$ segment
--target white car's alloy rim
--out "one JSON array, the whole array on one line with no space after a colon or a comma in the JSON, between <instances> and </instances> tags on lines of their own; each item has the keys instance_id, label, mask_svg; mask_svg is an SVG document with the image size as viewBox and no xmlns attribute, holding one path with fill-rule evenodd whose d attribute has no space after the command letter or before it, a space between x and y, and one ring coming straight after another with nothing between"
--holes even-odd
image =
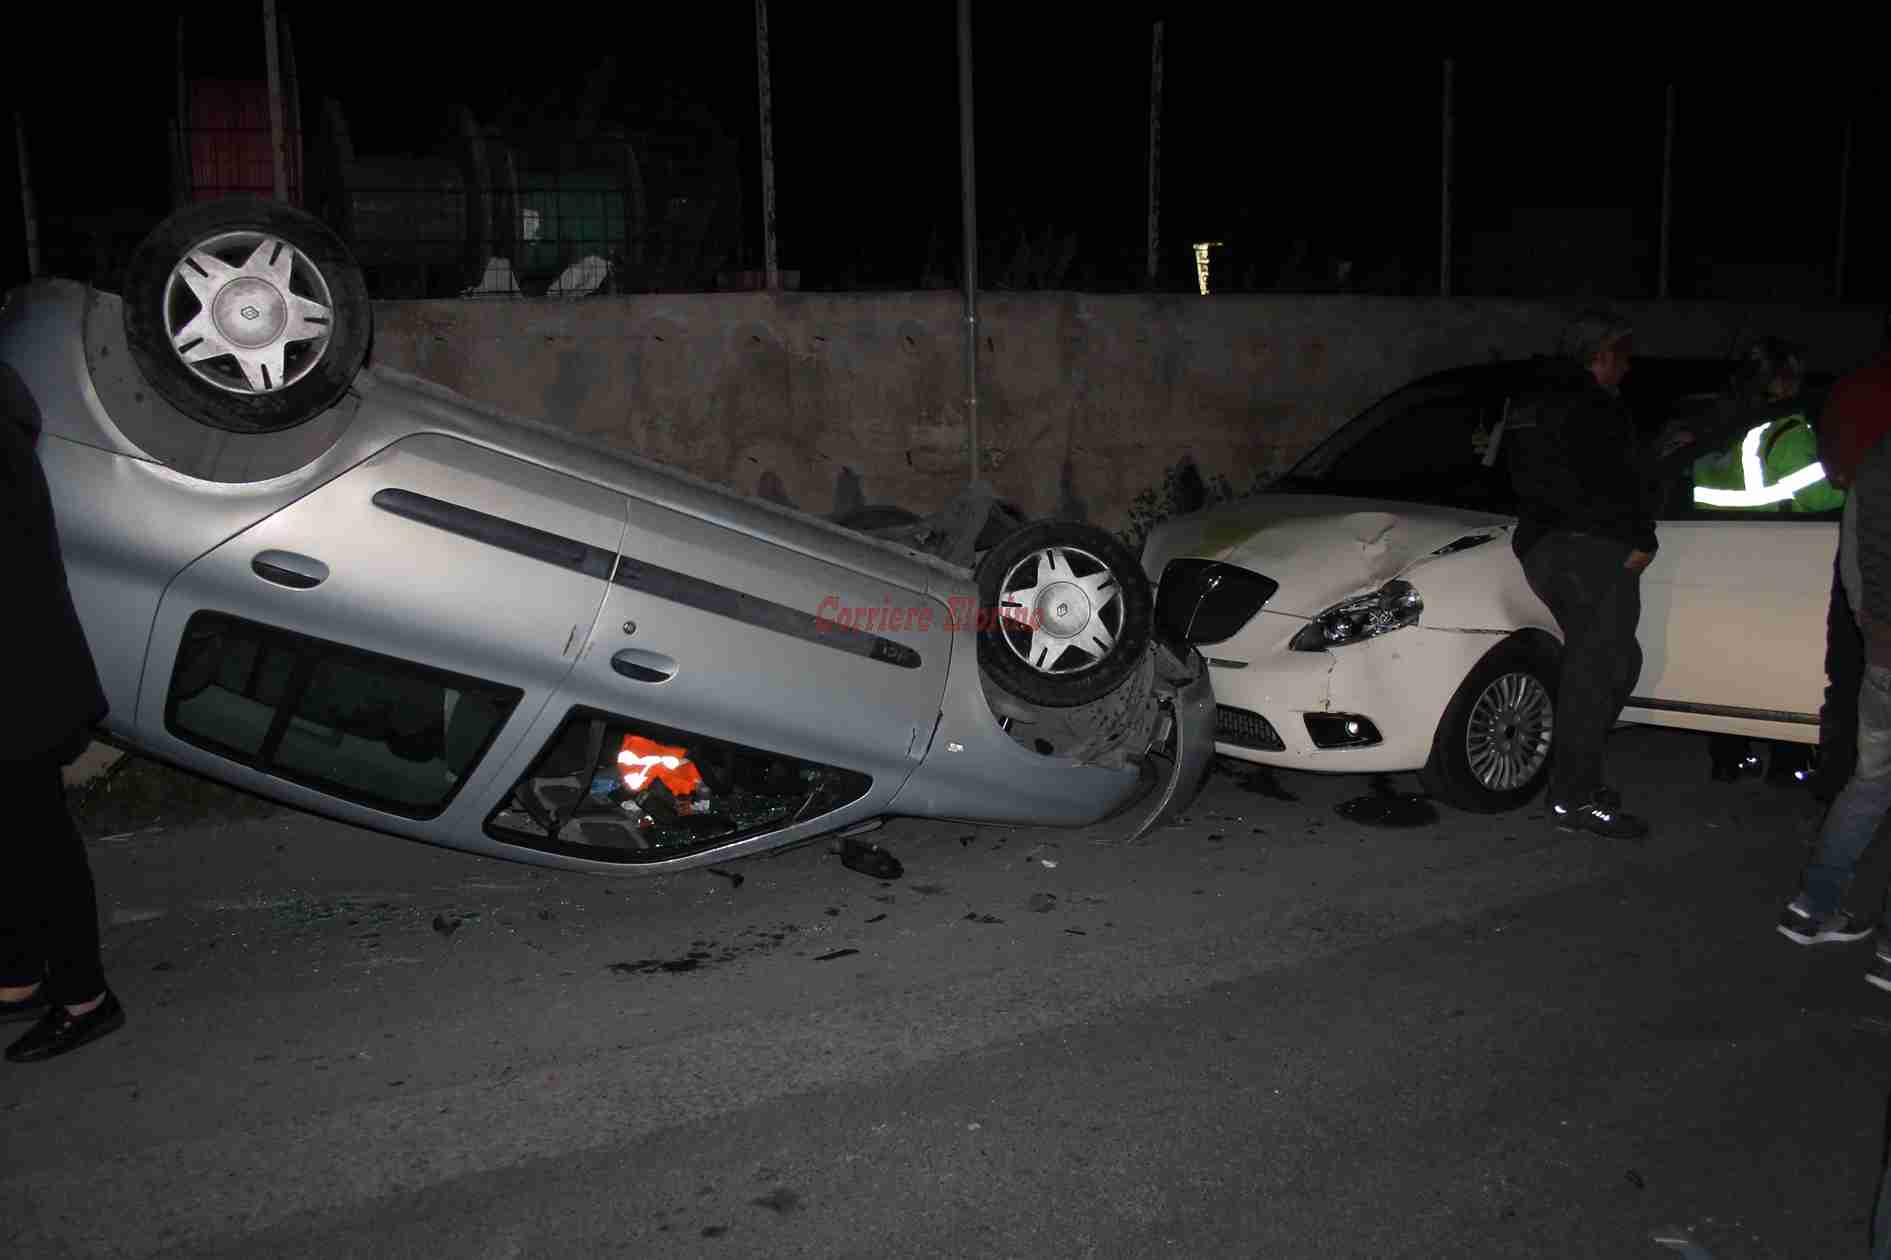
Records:
<instances>
[{"instance_id":1,"label":"white car's alloy rim","mask_svg":"<svg viewBox=\"0 0 1891 1260\"><path fill-rule=\"evenodd\" d=\"M179 359L197 378L220 389L239 394L271 394L297 383L322 360L332 333L334 299L319 269L287 241L262 231L248 230L217 234L192 247L173 268L164 293L165 330Z\"/></svg>"},{"instance_id":2,"label":"white car's alloy rim","mask_svg":"<svg viewBox=\"0 0 1891 1260\"><path fill-rule=\"evenodd\" d=\"M1501 675L1484 689L1471 709L1466 736L1466 755L1473 776L1482 787L1494 791L1507 791L1526 786L1542 769L1550 756L1555 710L1547 689L1534 675L1522 671Z\"/></svg>"},{"instance_id":3,"label":"white car's alloy rim","mask_svg":"<svg viewBox=\"0 0 1891 1260\"><path fill-rule=\"evenodd\" d=\"M1007 646L1017 658L1042 675L1065 676L1080 673L1100 663L1114 647L1123 628L1124 603L1119 584L1105 562L1081 548L1053 546L1029 552L1007 571L999 588L998 624Z\"/></svg>"}]
</instances>

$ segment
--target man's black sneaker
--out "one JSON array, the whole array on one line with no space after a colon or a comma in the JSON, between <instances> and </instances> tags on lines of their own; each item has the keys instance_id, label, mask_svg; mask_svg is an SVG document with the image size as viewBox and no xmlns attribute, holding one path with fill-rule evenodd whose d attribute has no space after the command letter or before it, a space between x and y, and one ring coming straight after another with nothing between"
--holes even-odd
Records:
<instances>
[{"instance_id":1,"label":"man's black sneaker","mask_svg":"<svg viewBox=\"0 0 1891 1260\"><path fill-rule=\"evenodd\" d=\"M1583 805L1571 806L1556 804L1551 806L1552 817L1558 830L1574 832L1586 832L1614 839L1640 839L1648 835L1648 824L1638 816L1622 811L1614 801L1597 800Z\"/></svg>"},{"instance_id":2,"label":"man's black sneaker","mask_svg":"<svg viewBox=\"0 0 1891 1260\"><path fill-rule=\"evenodd\" d=\"M1880 936L1875 952L1873 961L1866 973L1865 978L1868 983L1883 990L1891 991L1891 942Z\"/></svg>"},{"instance_id":3,"label":"man's black sneaker","mask_svg":"<svg viewBox=\"0 0 1891 1260\"><path fill-rule=\"evenodd\" d=\"M1842 909L1819 915L1808 909L1803 894L1794 899L1782 912L1776 928L1781 934L1800 945L1859 941L1873 932L1874 925Z\"/></svg>"},{"instance_id":4,"label":"man's black sneaker","mask_svg":"<svg viewBox=\"0 0 1891 1260\"><path fill-rule=\"evenodd\" d=\"M99 1006L83 1015L71 1015L64 1006L56 1004L23 1036L6 1049L5 1058L14 1063L37 1062L70 1052L122 1028L126 1019L124 1009L108 987Z\"/></svg>"}]
</instances>

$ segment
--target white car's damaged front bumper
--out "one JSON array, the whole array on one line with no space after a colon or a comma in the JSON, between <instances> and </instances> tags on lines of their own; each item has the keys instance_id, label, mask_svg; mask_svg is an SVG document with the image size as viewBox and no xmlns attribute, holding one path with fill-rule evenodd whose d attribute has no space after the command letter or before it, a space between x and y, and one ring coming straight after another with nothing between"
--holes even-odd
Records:
<instances>
[{"instance_id":1,"label":"white car's damaged front bumper","mask_svg":"<svg viewBox=\"0 0 1891 1260\"><path fill-rule=\"evenodd\" d=\"M1316 651L1295 650L1289 645L1309 624L1308 618L1263 609L1232 639L1206 648L1217 705L1216 753L1260 764L1324 772L1397 772L1421 769L1429 758L1439 719L1464 677L1505 633L1407 626L1365 640Z\"/></svg>"}]
</instances>

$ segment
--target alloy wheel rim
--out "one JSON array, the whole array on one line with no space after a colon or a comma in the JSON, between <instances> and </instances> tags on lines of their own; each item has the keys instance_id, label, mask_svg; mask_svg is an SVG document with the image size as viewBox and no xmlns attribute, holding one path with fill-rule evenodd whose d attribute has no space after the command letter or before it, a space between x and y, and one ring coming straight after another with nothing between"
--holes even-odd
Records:
<instances>
[{"instance_id":1,"label":"alloy wheel rim","mask_svg":"<svg viewBox=\"0 0 1891 1260\"><path fill-rule=\"evenodd\" d=\"M1479 695L1472 708L1466 734L1466 757L1473 776L1481 787L1494 791L1510 791L1527 785L1540 773L1549 760L1554 728L1554 706L1546 687L1535 675L1520 671L1505 674L1492 681Z\"/></svg>"},{"instance_id":2,"label":"alloy wheel rim","mask_svg":"<svg viewBox=\"0 0 1891 1260\"><path fill-rule=\"evenodd\" d=\"M165 330L176 357L197 380L231 393L250 395L277 393L294 385L321 363L332 338L335 301L324 276L305 254L282 238L256 229L219 233L192 246L172 268L163 296Z\"/></svg>"},{"instance_id":3,"label":"alloy wheel rim","mask_svg":"<svg viewBox=\"0 0 1891 1260\"><path fill-rule=\"evenodd\" d=\"M1029 552L1010 567L999 586L997 625L1007 647L1017 659L1040 674L1066 677L1094 668L1110 655L1123 631L1124 603L1120 585L1107 564L1087 549L1052 545Z\"/></svg>"}]
</instances>

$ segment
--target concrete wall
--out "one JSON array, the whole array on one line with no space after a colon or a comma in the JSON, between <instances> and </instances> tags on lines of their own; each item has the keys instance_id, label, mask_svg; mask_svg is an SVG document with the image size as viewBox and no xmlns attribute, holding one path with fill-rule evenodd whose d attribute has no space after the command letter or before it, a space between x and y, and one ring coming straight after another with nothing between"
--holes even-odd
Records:
<instances>
[{"instance_id":1,"label":"concrete wall","mask_svg":"<svg viewBox=\"0 0 1891 1260\"><path fill-rule=\"evenodd\" d=\"M866 499L930 511L962 484L966 468L961 299L951 291L878 295L758 294L655 295L560 302L476 300L379 304L374 358L427 377L489 404L554 422L749 492L772 472L795 505L829 512L844 468L861 477ZM1344 420L1413 377L1445 367L1548 351L1570 308L1550 303L1329 296L1103 296L1033 293L981 295L979 423L988 476L1030 513L1078 512L1113 529L1125 523L1132 500L1184 455L1239 486L1281 469ZM1871 356L1879 342L1879 311L1696 304L1626 306L1638 325L1638 349L1647 354L1722 355L1750 336L1773 332L1809 343L1816 367L1842 371Z\"/></svg>"}]
</instances>

